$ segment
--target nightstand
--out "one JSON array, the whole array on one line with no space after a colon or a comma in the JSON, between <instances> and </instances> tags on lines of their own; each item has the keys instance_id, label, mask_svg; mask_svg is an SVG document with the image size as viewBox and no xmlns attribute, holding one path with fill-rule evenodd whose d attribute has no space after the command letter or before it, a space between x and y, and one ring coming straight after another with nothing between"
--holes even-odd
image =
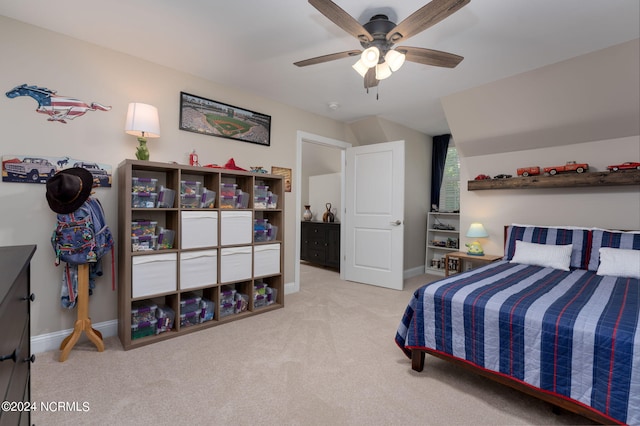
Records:
<instances>
[{"instance_id":1,"label":"nightstand","mask_svg":"<svg viewBox=\"0 0 640 426\"><path fill-rule=\"evenodd\" d=\"M486 255L480 256L474 255L470 255L464 252L455 252L446 254L445 259L445 276L449 276L450 272L457 273L462 271L462 265L463 261L470 261L473 263L484 265L497 261L503 258L503 256L491 255Z\"/></svg>"}]
</instances>

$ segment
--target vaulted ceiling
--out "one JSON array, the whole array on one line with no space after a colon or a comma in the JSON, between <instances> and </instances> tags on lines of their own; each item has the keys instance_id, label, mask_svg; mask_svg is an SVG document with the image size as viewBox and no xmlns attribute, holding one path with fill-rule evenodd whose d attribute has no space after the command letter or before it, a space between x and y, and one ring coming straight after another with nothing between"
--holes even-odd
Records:
<instances>
[{"instance_id":1,"label":"vaulted ceiling","mask_svg":"<svg viewBox=\"0 0 640 426\"><path fill-rule=\"evenodd\" d=\"M349 123L375 115L431 135L446 133L450 130L440 101L442 97L640 37L640 1L630 0L475 0L441 22L402 44L445 51L463 56L464 60L454 69L438 68L409 62L376 88L365 91L362 79L351 67L357 58L347 58L302 68L292 65L297 61L326 54L360 48L359 42L326 18L304 0L243 0L229 1L191 0L131 0L87 1L0 0L0 14L141 58L308 111ZM338 5L362 24L378 13L386 14L393 22L400 22L425 4L427 0L383 1L359 0L334 0Z\"/></svg>"}]
</instances>

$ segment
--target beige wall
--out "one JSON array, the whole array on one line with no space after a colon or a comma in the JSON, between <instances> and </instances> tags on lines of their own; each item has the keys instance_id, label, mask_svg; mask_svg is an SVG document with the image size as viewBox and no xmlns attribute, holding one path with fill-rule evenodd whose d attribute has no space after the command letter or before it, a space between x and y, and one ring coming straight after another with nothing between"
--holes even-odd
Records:
<instances>
[{"instance_id":1,"label":"beige wall","mask_svg":"<svg viewBox=\"0 0 640 426\"><path fill-rule=\"evenodd\" d=\"M461 229L464 233L472 221L481 221L491 236L483 242L486 253L503 254L503 226L512 223L591 226L622 229L640 229L640 192L638 186L467 191L467 182L479 174L493 175L504 173L515 175L517 167L561 165L570 160L589 163L592 170L606 170L607 165L640 160L640 43L638 39L455 94L443 99L443 106L461 157ZM462 237L462 244L470 240Z\"/></svg>"},{"instance_id":2,"label":"beige wall","mask_svg":"<svg viewBox=\"0 0 640 426\"><path fill-rule=\"evenodd\" d=\"M0 16L0 55L3 59L0 75L4 92L21 83L36 84L57 90L59 94L113 106L109 112L91 112L65 124L48 122L45 116L34 112L37 104L30 97L14 98L0 97L0 155L19 155L70 156L110 164L115 168L126 158L133 158L137 139L124 133L123 128L128 103L134 101L149 103L158 107L161 127L161 138L149 140L151 159L157 161L186 163L188 151L196 149L202 164L212 163L223 164L231 157L242 167L261 165L269 170L271 166L295 167L296 131L301 130L341 140L348 140L351 136L344 124L254 96L249 93L212 83L195 77L12 20ZM0 182L0 245L38 244L32 264L33 291L38 295L33 307L32 332L34 336L72 328L77 312L62 310L59 298L62 269L53 266L54 255L49 240L55 221L55 214L49 210L45 197L45 185ZM180 90L266 114L272 116L271 147L178 131ZM116 293L111 291L110 276L108 272L99 282L90 302L90 312L94 324L117 318ZM294 276L295 192L285 195L287 211L285 219L285 282L293 282ZM96 195L103 203L110 228L117 228L117 179L113 188L97 188Z\"/></svg>"}]
</instances>

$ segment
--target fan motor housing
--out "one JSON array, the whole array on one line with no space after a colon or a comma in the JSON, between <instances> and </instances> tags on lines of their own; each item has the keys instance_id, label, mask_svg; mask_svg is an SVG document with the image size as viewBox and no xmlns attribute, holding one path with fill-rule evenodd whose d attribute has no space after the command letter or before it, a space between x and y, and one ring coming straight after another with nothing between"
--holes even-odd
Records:
<instances>
[{"instance_id":1,"label":"fan motor housing","mask_svg":"<svg viewBox=\"0 0 640 426\"><path fill-rule=\"evenodd\" d=\"M396 27L396 24L390 21L387 15L382 14L374 15L367 23L366 22L363 26L371 35L374 39L373 41L361 41L360 44L365 49L372 46L376 46L381 52L385 52L390 49L393 44L387 41L386 38L387 34Z\"/></svg>"}]
</instances>

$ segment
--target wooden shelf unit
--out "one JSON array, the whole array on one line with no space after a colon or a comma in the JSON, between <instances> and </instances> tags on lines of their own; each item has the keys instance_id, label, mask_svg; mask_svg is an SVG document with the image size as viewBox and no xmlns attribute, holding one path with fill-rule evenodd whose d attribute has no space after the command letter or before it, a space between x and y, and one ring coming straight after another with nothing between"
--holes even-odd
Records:
<instances>
[{"instance_id":1,"label":"wooden shelf unit","mask_svg":"<svg viewBox=\"0 0 640 426\"><path fill-rule=\"evenodd\" d=\"M468 191L498 189L521 189L544 188L579 187L608 186L640 185L640 170L630 170L628 171L605 172L566 173L549 176L540 175L524 177L520 176L503 179L472 180L468 181Z\"/></svg>"},{"instance_id":2,"label":"wooden shelf unit","mask_svg":"<svg viewBox=\"0 0 640 426\"><path fill-rule=\"evenodd\" d=\"M284 307L284 185L282 176L241 171L127 159L118 166L119 229L118 270L119 291L118 298L118 333L124 349L131 349L277 309ZM133 264L134 259L140 260L151 259L146 256L173 254L175 258L175 288L169 289L162 288L156 292L134 297ZM131 320L132 302L142 300L170 307L176 314L171 330L149 336L132 339ZM156 221L157 225L175 231L174 248L148 251L132 251L131 236L131 222L136 219ZM174 208L132 208L132 181L133 177L158 179L157 184L175 190ZM207 212L211 215L216 215L216 226L208 230L216 233L216 244L191 248L182 247L182 220L184 212ZM202 251L216 252L216 274L207 285L181 287L180 265L183 258ZM179 319L181 293L194 292L214 303L214 319L182 328ZM180 208L180 187L181 181L198 181L209 190L217 191L214 208ZM223 217L229 217L238 212L245 218L249 214L251 218L251 242L224 244L221 240ZM236 250L251 251L251 262L247 277L222 281L221 253ZM220 317L221 288L227 285L233 286L238 292L249 296L248 309L242 312ZM247 209L221 208L221 183L235 182L242 191L249 194L249 204ZM272 266L279 272L256 276L254 268L257 252L275 246L279 246L279 257ZM254 185L264 183L274 195L278 196L276 208L254 208ZM278 291L275 302L266 306L254 307L254 284L258 280ZM274 240L263 242L254 242L254 219L267 219L269 224L277 226L277 234Z\"/></svg>"}]
</instances>

